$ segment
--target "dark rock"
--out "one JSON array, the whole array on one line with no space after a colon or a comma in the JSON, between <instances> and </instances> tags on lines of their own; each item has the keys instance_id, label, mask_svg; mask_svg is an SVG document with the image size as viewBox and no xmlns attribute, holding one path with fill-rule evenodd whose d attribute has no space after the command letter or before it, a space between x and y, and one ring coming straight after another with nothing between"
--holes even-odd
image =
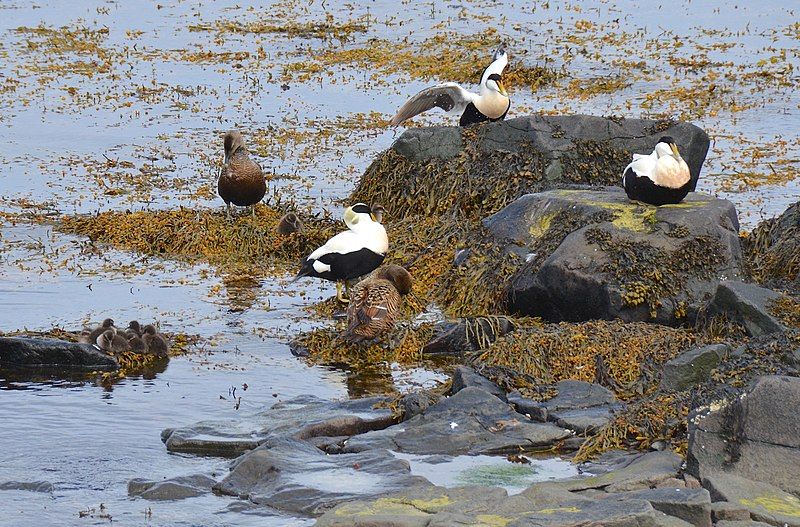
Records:
<instances>
[{"instance_id":1,"label":"dark rock","mask_svg":"<svg viewBox=\"0 0 800 527\"><path fill-rule=\"evenodd\" d=\"M93 345L50 339L19 337L0 337L0 365L9 369L19 369L41 371L45 370L57 372L61 371L70 372L80 371L84 372L117 370L119 366L114 358L104 353Z\"/></svg>"},{"instance_id":2,"label":"dark rock","mask_svg":"<svg viewBox=\"0 0 800 527\"><path fill-rule=\"evenodd\" d=\"M725 344L715 344L692 349L683 353L664 364L661 382L661 389L670 392L682 391L708 379L711 372L729 352L729 347Z\"/></svg>"},{"instance_id":3,"label":"dark rock","mask_svg":"<svg viewBox=\"0 0 800 527\"><path fill-rule=\"evenodd\" d=\"M352 437L345 445L344 452L359 452L377 448L384 448L407 453L426 454L484 454L518 452L527 449L550 446L570 436L569 432L553 425L530 422L526 417L511 410L507 404L480 388L468 387L445 399L409 420L387 428Z\"/></svg>"},{"instance_id":4,"label":"dark rock","mask_svg":"<svg viewBox=\"0 0 800 527\"><path fill-rule=\"evenodd\" d=\"M692 524L673 516L667 515L659 511L656 511L655 523L653 524L657 527L692 527Z\"/></svg>"},{"instance_id":5,"label":"dark rock","mask_svg":"<svg viewBox=\"0 0 800 527\"><path fill-rule=\"evenodd\" d=\"M687 458L687 472L701 479L720 474L734 475L767 483L792 493L800 493L800 480L797 469L800 465L800 421L797 417L797 410L800 406L800 378L784 376L765 376L759 378L749 392L728 403L713 405L696 410L690 420L689 452Z\"/></svg>"},{"instance_id":6,"label":"dark rock","mask_svg":"<svg viewBox=\"0 0 800 527\"><path fill-rule=\"evenodd\" d=\"M722 281L718 286L713 298L706 307L704 311L704 316L709 317L719 314L727 315L729 320L743 325L749 336L757 336L768 333L786 331L785 326L768 312L770 303L782 297L782 295L774 291L759 286L738 281Z\"/></svg>"},{"instance_id":7,"label":"dark rock","mask_svg":"<svg viewBox=\"0 0 800 527\"><path fill-rule=\"evenodd\" d=\"M558 394L554 397L542 403L550 413L562 410L570 410L582 408L586 408L619 403L613 392L598 384L590 383L584 381L568 380L557 382L556 387Z\"/></svg>"},{"instance_id":8,"label":"dark rock","mask_svg":"<svg viewBox=\"0 0 800 527\"><path fill-rule=\"evenodd\" d=\"M460 319L454 322L446 322L441 324L436 334L422 349L424 355L464 355L483 348L500 337L514 330L514 324L505 317L494 317L491 321L487 318L467 319ZM482 335L482 339L478 339L478 335Z\"/></svg>"},{"instance_id":9,"label":"dark rock","mask_svg":"<svg viewBox=\"0 0 800 527\"><path fill-rule=\"evenodd\" d=\"M800 500L795 496L767 483L753 481L730 474L718 473L712 476L704 477L701 481L711 494L712 499L731 502L746 507L752 519L758 521L777 526L800 527ZM792 468L797 469L795 464Z\"/></svg>"},{"instance_id":10,"label":"dark rock","mask_svg":"<svg viewBox=\"0 0 800 527\"><path fill-rule=\"evenodd\" d=\"M18 490L45 493L51 493L54 491L54 487L52 483L45 481L22 482L16 481L9 481L5 482L0 482L0 490L6 491L11 490Z\"/></svg>"},{"instance_id":11,"label":"dark rock","mask_svg":"<svg viewBox=\"0 0 800 527\"><path fill-rule=\"evenodd\" d=\"M169 451L213 456L234 457L253 449L270 437L292 437L307 439L317 436L333 437L354 435L385 427L394 422L390 409L374 409L375 404L386 399L377 397L334 402L324 400L311 396L303 396L279 403L264 411L255 414L246 419L201 422L186 428L171 428L163 431L161 437Z\"/></svg>"},{"instance_id":12,"label":"dark rock","mask_svg":"<svg viewBox=\"0 0 800 527\"><path fill-rule=\"evenodd\" d=\"M742 276L737 214L731 202L692 192L681 204L656 207L630 201L619 187L587 190L557 190L523 196L483 222L496 244L519 256L520 265L511 279L507 297L507 308L511 312L540 317L553 321L578 321L619 318L626 321L654 321L671 326L693 321L697 312L716 289L720 277L735 278Z\"/></svg>"},{"instance_id":13,"label":"dark rock","mask_svg":"<svg viewBox=\"0 0 800 527\"><path fill-rule=\"evenodd\" d=\"M148 500L179 500L198 496L209 493L216 481L212 478L202 474L191 475L167 479L162 481L152 481L140 478L132 479L128 484L128 495L132 497L138 496Z\"/></svg>"},{"instance_id":14,"label":"dark rock","mask_svg":"<svg viewBox=\"0 0 800 527\"><path fill-rule=\"evenodd\" d=\"M592 473L602 472L595 476L553 483L571 491L577 491L589 489L603 489L609 492L624 492L655 487L660 483L676 476L683 461L681 457L671 452L664 451L639 454L618 453L612 452L603 456L596 462L585 466L583 470Z\"/></svg>"},{"instance_id":15,"label":"dark rock","mask_svg":"<svg viewBox=\"0 0 800 527\"><path fill-rule=\"evenodd\" d=\"M697 527L711 527L712 523L711 514L711 499L708 491L704 489L666 488L657 488L655 489L646 489L610 495L606 499L623 500L646 500L657 510L671 516L677 517Z\"/></svg>"},{"instance_id":16,"label":"dark rock","mask_svg":"<svg viewBox=\"0 0 800 527\"><path fill-rule=\"evenodd\" d=\"M507 401L514 406L517 412L530 416L531 419L541 422L546 422L548 419L547 409L541 401L537 401L523 397L518 391L514 391L507 394Z\"/></svg>"},{"instance_id":17,"label":"dark rock","mask_svg":"<svg viewBox=\"0 0 800 527\"><path fill-rule=\"evenodd\" d=\"M722 520L714 524L717 527L771 527L770 524L762 522L748 520L740 521Z\"/></svg>"},{"instance_id":18,"label":"dark rock","mask_svg":"<svg viewBox=\"0 0 800 527\"><path fill-rule=\"evenodd\" d=\"M403 419L407 420L423 412L428 408L441 400L441 396L423 391L405 394L398 403L398 405L403 411Z\"/></svg>"},{"instance_id":19,"label":"dark rock","mask_svg":"<svg viewBox=\"0 0 800 527\"><path fill-rule=\"evenodd\" d=\"M615 408L621 408L621 405L615 407L611 405L605 405L587 408L581 408L554 412L549 416L558 426L572 430L581 435L597 431L605 426L612 420L615 413Z\"/></svg>"},{"instance_id":20,"label":"dark rock","mask_svg":"<svg viewBox=\"0 0 800 527\"><path fill-rule=\"evenodd\" d=\"M507 524L508 527L528 527L532 525L546 527L567 527L579 525L602 525L606 527L636 527L648 525L654 525L655 512L653 508L647 501L631 499L623 501L604 500L569 502L560 503L556 510L548 509L525 514Z\"/></svg>"},{"instance_id":21,"label":"dark rock","mask_svg":"<svg viewBox=\"0 0 800 527\"><path fill-rule=\"evenodd\" d=\"M485 377L477 373L474 369L467 366L459 366L454 369L452 384L451 395L467 387L474 387L479 388L505 401L506 397L505 392L493 382Z\"/></svg>"},{"instance_id":22,"label":"dark rock","mask_svg":"<svg viewBox=\"0 0 800 527\"><path fill-rule=\"evenodd\" d=\"M398 459L387 450L375 450L354 454L327 455L306 442L287 438L272 439L236 460L230 474L214 487L215 491L228 495L235 495L261 505L266 505L283 511L313 515L321 514L327 509L341 502L358 498L368 498L418 485L428 484L424 478L411 475L408 462Z\"/></svg>"},{"instance_id":23,"label":"dark rock","mask_svg":"<svg viewBox=\"0 0 800 527\"><path fill-rule=\"evenodd\" d=\"M724 501L719 501L711 504L711 513L713 522L717 522L725 520L730 521L750 521L750 514L746 507L738 504Z\"/></svg>"},{"instance_id":24,"label":"dark rock","mask_svg":"<svg viewBox=\"0 0 800 527\"><path fill-rule=\"evenodd\" d=\"M744 241L745 254L748 261L748 266L753 277L760 282L775 285L780 289L789 288L800 294L800 260L797 256L800 252L800 202L796 202L778 217L762 221L750 234Z\"/></svg>"}]
</instances>

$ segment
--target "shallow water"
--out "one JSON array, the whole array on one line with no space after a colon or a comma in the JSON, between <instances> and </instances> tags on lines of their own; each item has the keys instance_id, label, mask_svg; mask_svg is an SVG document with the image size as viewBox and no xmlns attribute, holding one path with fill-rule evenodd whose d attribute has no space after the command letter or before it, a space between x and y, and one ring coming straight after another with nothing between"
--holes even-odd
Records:
<instances>
[{"instance_id":1,"label":"shallow water","mask_svg":"<svg viewBox=\"0 0 800 527\"><path fill-rule=\"evenodd\" d=\"M770 0L762 3L664 2L389 2L262 3L249 1L181 2L82 0L30 2L3 0L0 13L0 212L18 213L29 208L65 213L168 207L222 207L213 190L213 175L221 154L221 132L235 126L243 129L273 178L268 198L292 198L308 208L334 210L376 153L388 146L396 135L381 124L411 93L435 81L347 62L327 64L302 77L290 65L317 64L323 52L365 48L373 37L412 48L445 31L486 37L486 54L501 36L509 39L512 60L551 67L565 74L556 84L534 92L516 87L510 117L534 111L686 117L707 130L714 140L699 187L735 201L746 229L800 198L798 123L798 16L791 4ZM315 324L302 307L333 294L330 286L305 281L290 289L282 278L246 284L227 279L208 266L183 264L92 247L87 241L7 218L0 220L0 330L77 328L101 318L159 320L165 330L201 335L204 350L177 358L152 378L127 378L109 388L84 380L21 382L0 371L0 481L50 481L55 492L0 491L0 525L107 524L106 513L125 525L301 525L308 521L256 516L247 509L228 509L229 499L210 496L166 504L127 499L126 484L133 477L157 478L194 473L225 473L226 461L167 454L158 436L162 428L233 416L301 393L340 398L393 385L401 391L442 378L424 367L378 365L373 379L351 372L308 366L291 356L285 341ZM285 32L287 22L326 22L337 26L353 20L365 24L361 30L329 38ZM215 24L262 21L282 30L240 33ZM619 79L620 89L592 92L598 78ZM419 123L453 122L442 114L431 114ZM238 410L228 391L234 386L242 400Z\"/></svg>"}]
</instances>

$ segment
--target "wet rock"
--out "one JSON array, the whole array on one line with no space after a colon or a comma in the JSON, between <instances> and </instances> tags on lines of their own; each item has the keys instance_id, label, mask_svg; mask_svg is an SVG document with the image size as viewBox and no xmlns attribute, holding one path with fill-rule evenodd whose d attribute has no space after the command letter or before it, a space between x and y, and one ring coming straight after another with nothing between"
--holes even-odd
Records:
<instances>
[{"instance_id":1,"label":"wet rock","mask_svg":"<svg viewBox=\"0 0 800 527\"><path fill-rule=\"evenodd\" d=\"M585 466L584 470L592 473L603 472L597 475L585 478L554 483L572 491L577 491L589 489L602 489L608 492L624 492L655 487L660 483L671 478L675 478L683 461L681 457L671 452L650 452L642 454L620 454L613 452L607 453L596 462Z\"/></svg>"},{"instance_id":2,"label":"wet rock","mask_svg":"<svg viewBox=\"0 0 800 527\"><path fill-rule=\"evenodd\" d=\"M713 522L726 521L742 522L750 520L750 514L746 507L738 504L724 501L711 503L711 513Z\"/></svg>"},{"instance_id":3,"label":"wet rock","mask_svg":"<svg viewBox=\"0 0 800 527\"><path fill-rule=\"evenodd\" d=\"M128 495L132 497L137 496L149 500L179 500L198 496L209 493L216 481L212 478L202 474L197 474L190 476L184 476L158 481L152 481L140 478L132 479L128 484Z\"/></svg>"},{"instance_id":4,"label":"wet rock","mask_svg":"<svg viewBox=\"0 0 800 527\"><path fill-rule=\"evenodd\" d=\"M214 487L215 491L249 500L256 504L269 506L282 511L312 515L318 515L342 501L376 496L418 485L427 485L427 479L411 475L408 463L395 457L387 450L375 450L354 454L328 455L306 442L286 438L272 439L236 460L230 474Z\"/></svg>"},{"instance_id":5,"label":"wet rock","mask_svg":"<svg viewBox=\"0 0 800 527\"><path fill-rule=\"evenodd\" d=\"M45 481L22 482L18 481L9 481L5 482L0 482L0 490L8 491L9 490L18 490L45 493L51 493L54 491L54 487L52 483Z\"/></svg>"},{"instance_id":6,"label":"wet rock","mask_svg":"<svg viewBox=\"0 0 800 527\"><path fill-rule=\"evenodd\" d=\"M800 480L797 469L800 465L800 422L797 418L797 410L800 406L800 378L784 376L763 376L758 379L750 391L728 403L711 405L697 410L690 420L689 452L687 458L687 472L701 479L720 474L733 475L770 484L792 493L800 493Z\"/></svg>"},{"instance_id":7,"label":"wet rock","mask_svg":"<svg viewBox=\"0 0 800 527\"><path fill-rule=\"evenodd\" d=\"M574 431L578 434L582 435L597 431L612 421L616 411L622 406L605 405L601 406L560 411L552 413L551 417L558 426Z\"/></svg>"},{"instance_id":8,"label":"wet rock","mask_svg":"<svg viewBox=\"0 0 800 527\"><path fill-rule=\"evenodd\" d=\"M800 201L790 206L778 217L762 221L750 234L744 241L745 251L751 273L757 281L777 285L779 289L790 288L800 293L800 260L797 256L800 252Z\"/></svg>"},{"instance_id":9,"label":"wet rock","mask_svg":"<svg viewBox=\"0 0 800 527\"><path fill-rule=\"evenodd\" d=\"M19 337L0 337L0 365L9 369L19 369L39 371L45 370L57 372L61 371L70 372L112 371L120 368L114 358L105 354L93 345L50 339Z\"/></svg>"},{"instance_id":10,"label":"wet rock","mask_svg":"<svg viewBox=\"0 0 800 527\"><path fill-rule=\"evenodd\" d=\"M697 527L711 527L712 523L711 514L711 501L709 492L704 489L666 488L657 488L655 489L647 489L610 495L605 499L622 500L646 500L657 510L671 516L679 518Z\"/></svg>"},{"instance_id":11,"label":"wet rock","mask_svg":"<svg viewBox=\"0 0 800 527\"><path fill-rule=\"evenodd\" d=\"M588 190L556 190L523 196L483 221L496 243L518 256L519 266L511 278L506 304L510 312L541 317L553 321L578 321L619 318L626 321L654 321L672 326L694 321L698 310L715 291L720 278L737 278L742 275L737 215L733 203L693 192L681 204L656 207L630 202L622 189L607 187Z\"/></svg>"},{"instance_id":12,"label":"wet rock","mask_svg":"<svg viewBox=\"0 0 800 527\"><path fill-rule=\"evenodd\" d=\"M756 336L786 330L785 326L769 313L769 304L773 301L779 299L782 295L774 291L752 284L736 281L722 281L718 286L713 298L704 310L704 315L709 317L719 314L724 314L732 321L743 325L749 336Z\"/></svg>"},{"instance_id":13,"label":"wet rock","mask_svg":"<svg viewBox=\"0 0 800 527\"><path fill-rule=\"evenodd\" d=\"M375 404L386 399L377 397L335 402L328 401L312 396L301 396L294 399L276 404L267 410L242 418L218 421L204 421L188 427L165 429L161 436L168 451L226 457L234 457L253 449L270 437L293 437L300 438L349 436L385 427L394 422L390 409L374 409Z\"/></svg>"},{"instance_id":14,"label":"wet rock","mask_svg":"<svg viewBox=\"0 0 800 527\"><path fill-rule=\"evenodd\" d=\"M493 382L485 377L477 373L474 369L467 366L459 366L455 368L453 375L451 393L454 394L463 389L469 387L474 387L479 388L505 401L506 397L505 392Z\"/></svg>"},{"instance_id":15,"label":"wet rock","mask_svg":"<svg viewBox=\"0 0 800 527\"><path fill-rule=\"evenodd\" d=\"M569 432L552 424L532 423L524 416L515 412L504 402L480 388L468 387L445 399L409 420L387 428L352 437L345 445L344 452L359 452L377 448L384 448L407 453L426 454L484 454L518 452L522 449L550 446L570 436Z\"/></svg>"},{"instance_id":16,"label":"wet rock","mask_svg":"<svg viewBox=\"0 0 800 527\"><path fill-rule=\"evenodd\" d=\"M507 401L514 406L517 412L530 416L531 419L541 422L546 422L548 419L547 409L542 402L523 397L518 391L514 391L507 394Z\"/></svg>"},{"instance_id":17,"label":"wet rock","mask_svg":"<svg viewBox=\"0 0 800 527\"><path fill-rule=\"evenodd\" d=\"M543 402L544 405L550 413L562 410L571 410L619 403L613 392L598 384L583 381L569 380L557 382L556 387L558 393L555 397Z\"/></svg>"},{"instance_id":18,"label":"wet rock","mask_svg":"<svg viewBox=\"0 0 800 527\"><path fill-rule=\"evenodd\" d=\"M767 483L752 481L732 474L718 473L712 476L704 477L701 482L709 491L713 499L731 502L745 507L750 513L751 519L777 526L794 527L800 527L800 500L795 496Z\"/></svg>"},{"instance_id":19,"label":"wet rock","mask_svg":"<svg viewBox=\"0 0 800 527\"><path fill-rule=\"evenodd\" d=\"M547 527L566 527L580 525L598 525L620 527L634 527L646 525L654 525L656 515L654 509L647 501L631 499L623 501L603 500L568 502L561 503L556 510L548 509L527 513L507 524L508 527L527 527L533 525Z\"/></svg>"},{"instance_id":20,"label":"wet rock","mask_svg":"<svg viewBox=\"0 0 800 527\"><path fill-rule=\"evenodd\" d=\"M398 406L403 410L403 419L407 420L423 412L428 408L441 400L441 396L424 391L414 392L405 395L400 399Z\"/></svg>"},{"instance_id":21,"label":"wet rock","mask_svg":"<svg viewBox=\"0 0 800 527\"><path fill-rule=\"evenodd\" d=\"M715 522L716 527L770 527L770 524L762 522L748 520L740 521L722 520L716 523Z\"/></svg>"},{"instance_id":22,"label":"wet rock","mask_svg":"<svg viewBox=\"0 0 800 527\"><path fill-rule=\"evenodd\" d=\"M711 372L729 352L729 347L725 344L715 344L691 349L670 360L664 364L661 382L661 389L668 392L682 391L696 384L707 380Z\"/></svg>"},{"instance_id":23,"label":"wet rock","mask_svg":"<svg viewBox=\"0 0 800 527\"><path fill-rule=\"evenodd\" d=\"M491 320L487 318L469 319L460 319L454 322L446 322L441 324L433 338L423 348L423 353L427 355L464 355L478 350L502 336L514 330L514 324L509 320L502 317L496 317ZM478 334L482 335L483 342L478 338Z\"/></svg>"}]
</instances>

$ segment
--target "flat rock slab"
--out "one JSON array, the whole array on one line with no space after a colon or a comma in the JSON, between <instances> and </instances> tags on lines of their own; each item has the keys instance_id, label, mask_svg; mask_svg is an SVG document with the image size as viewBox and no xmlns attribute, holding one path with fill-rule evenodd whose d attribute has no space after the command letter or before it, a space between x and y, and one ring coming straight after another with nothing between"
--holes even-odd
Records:
<instances>
[{"instance_id":1,"label":"flat rock slab","mask_svg":"<svg viewBox=\"0 0 800 527\"><path fill-rule=\"evenodd\" d=\"M128 495L132 497L141 497L148 500L159 501L184 499L198 496L209 493L216 482L213 478L202 474L183 476L159 481L155 481L137 478L128 482Z\"/></svg>"},{"instance_id":2,"label":"flat rock slab","mask_svg":"<svg viewBox=\"0 0 800 527\"><path fill-rule=\"evenodd\" d=\"M52 483L45 481L22 482L18 481L9 481L5 482L0 482L0 491L7 491L16 490L45 493L52 493L55 489Z\"/></svg>"},{"instance_id":3,"label":"flat rock slab","mask_svg":"<svg viewBox=\"0 0 800 527\"><path fill-rule=\"evenodd\" d=\"M711 527L712 523L711 512L711 500L709 492L705 489L669 488L656 488L613 494L609 495L606 499L611 499L625 501L631 499L648 501L655 509L664 513L681 519L696 527Z\"/></svg>"},{"instance_id":4,"label":"flat rock slab","mask_svg":"<svg viewBox=\"0 0 800 527\"><path fill-rule=\"evenodd\" d=\"M791 493L800 493L800 424L797 414L800 403L800 378L784 376L764 376L759 378L749 392L726 404L720 404L698 410L690 421L689 452L687 458L687 471L700 479L713 475L722 474L738 476L771 484Z\"/></svg>"},{"instance_id":5,"label":"flat rock slab","mask_svg":"<svg viewBox=\"0 0 800 527\"><path fill-rule=\"evenodd\" d=\"M682 391L707 380L711 372L729 352L729 347L725 344L712 344L691 349L666 362L662 369L661 389L668 392Z\"/></svg>"},{"instance_id":6,"label":"flat rock slab","mask_svg":"<svg viewBox=\"0 0 800 527\"><path fill-rule=\"evenodd\" d=\"M769 484L757 482L729 474L716 474L703 479L703 485L708 489L715 500L723 500L743 506L749 511L752 519L758 521L781 527L800 527L800 501L797 497Z\"/></svg>"},{"instance_id":7,"label":"flat rock slab","mask_svg":"<svg viewBox=\"0 0 800 527\"><path fill-rule=\"evenodd\" d=\"M624 492L654 487L668 480L675 478L683 462L682 458L675 453L665 452L650 452L642 454L624 454L614 458L609 462L603 464L603 456L599 463L585 466L586 470L593 472L604 469L604 473L589 477L552 483L570 491L580 491L590 489L600 489L610 492ZM605 455L607 459L612 456Z\"/></svg>"},{"instance_id":8,"label":"flat rock slab","mask_svg":"<svg viewBox=\"0 0 800 527\"><path fill-rule=\"evenodd\" d=\"M621 188L606 187L595 189L554 190L523 196L483 221L496 244L517 255L520 263L507 288L506 307L510 312L541 317L551 321L578 321L619 318L628 321L654 321L670 325L692 322L715 290L720 279L736 279L742 275L742 260L736 212L732 202L693 192L680 204L657 207L630 201Z\"/></svg>"},{"instance_id":9,"label":"flat rock slab","mask_svg":"<svg viewBox=\"0 0 800 527\"><path fill-rule=\"evenodd\" d=\"M425 478L411 475L409 463L397 458L387 450L375 450L354 454L328 455L304 441L284 438L269 441L241 457L235 462L230 474L214 487L215 491L249 500L256 504L269 506L279 510L317 516L340 502L360 498L368 498L417 486L430 485Z\"/></svg>"},{"instance_id":10,"label":"flat rock slab","mask_svg":"<svg viewBox=\"0 0 800 527\"><path fill-rule=\"evenodd\" d=\"M505 391L490 380L476 372L473 368L466 366L457 366L454 371L452 381L451 395L463 389L469 387L477 387L505 401L506 397Z\"/></svg>"},{"instance_id":11,"label":"flat rock slab","mask_svg":"<svg viewBox=\"0 0 800 527\"><path fill-rule=\"evenodd\" d=\"M705 309L705 315L710 316L718 314L724 314L732 321L742 324L749 336L757 336L769 333L785 331L786 327L776 318L772 316L769 310L770 303L781 298L781 294L766 288L753 284L737 281L722 281L718 286L712 299Z\"/></svg>"},{"instance_id":12,"label":"flat rock slab","mask_svg":"<svg viewBox=\"0 0 800 527\"><path fill-rule=\"evenodd\" d=\"M0 337L0 366L11 369L24 370L62 372L77 372L110 371L118 369L119 365L114 358L102 352L96 347L92 345L52 339L21 337Z\"/></svg>"},{"instance_id":13,"label":"flat rock slab","mask_svg":"<svg viewBox=\"0 0 800 527\"><path fill-rule=\"evenodd\" d=\"M621 409L623 405L604 405L587 408L582 408L558 411L550 413L550 419L559 426L574 431L578 434L583 435L597 431L607 425L613 420L615 413Z\"/></svg>"},{"instance_id":14,"label":"flat rock slab","mask_svg":"<svg viewBox=\"0 0 800 527\"><path fill-rule=\"evenodd\" d=\"M294 437L300 439L349 436L388 426L394 422L390 410L373 408L384 398L376 397L336 402L327 401L313 396L302 396L291 400L279 403L266 410L246 417L220 421L204 421L188 427L167 429L162 432L162 439L168 451L225 457L234 457L253 449L271 437Z\"/></svg>"},{"instance_id":15,"label":"flat rock slab","mask_svg":"<svg viewBox=\"0 0 800 527\"><path fill-rule=\"evenodd\" d=\"M359 452L377 448L383 448L406 453L425 454L482 454L505 453L548 447L570 436L570 432L551 424L535 423L510 409L508 405L493 395L477 387L467 387L450 397L442 400L409 420L387 428L352 437L345 445L344 452Z\"/></svg>"}]
</instances>

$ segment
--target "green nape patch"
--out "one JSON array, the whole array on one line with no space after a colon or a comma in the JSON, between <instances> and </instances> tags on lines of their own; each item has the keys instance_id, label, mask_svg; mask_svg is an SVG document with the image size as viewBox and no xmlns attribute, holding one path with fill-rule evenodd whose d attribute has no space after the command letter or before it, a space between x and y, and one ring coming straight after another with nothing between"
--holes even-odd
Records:
<instances>
[{"instance_id":1,"label":"green nape patch","mask_svg":"<svg viewBox=\"0 0 800 527\"><path fill-rule=\"evenodd\" d=\"M268 272L283 273L297 268L298 261L342 229L338 223L328 218L300 217L304 225L303 233L279 235L276 229L282 215L280 211L264 205L258 205L256 217L244 214L228 220L223 212L182 208L175 210L123 212L111 211L93 215L63 216L56 220L55 228L65 233L86 236L94 242L107 244L119 249L129 250L156 256L206 261L215 265L230 266L246 264L252 269Z\"/></svg>"}]
</instances>

